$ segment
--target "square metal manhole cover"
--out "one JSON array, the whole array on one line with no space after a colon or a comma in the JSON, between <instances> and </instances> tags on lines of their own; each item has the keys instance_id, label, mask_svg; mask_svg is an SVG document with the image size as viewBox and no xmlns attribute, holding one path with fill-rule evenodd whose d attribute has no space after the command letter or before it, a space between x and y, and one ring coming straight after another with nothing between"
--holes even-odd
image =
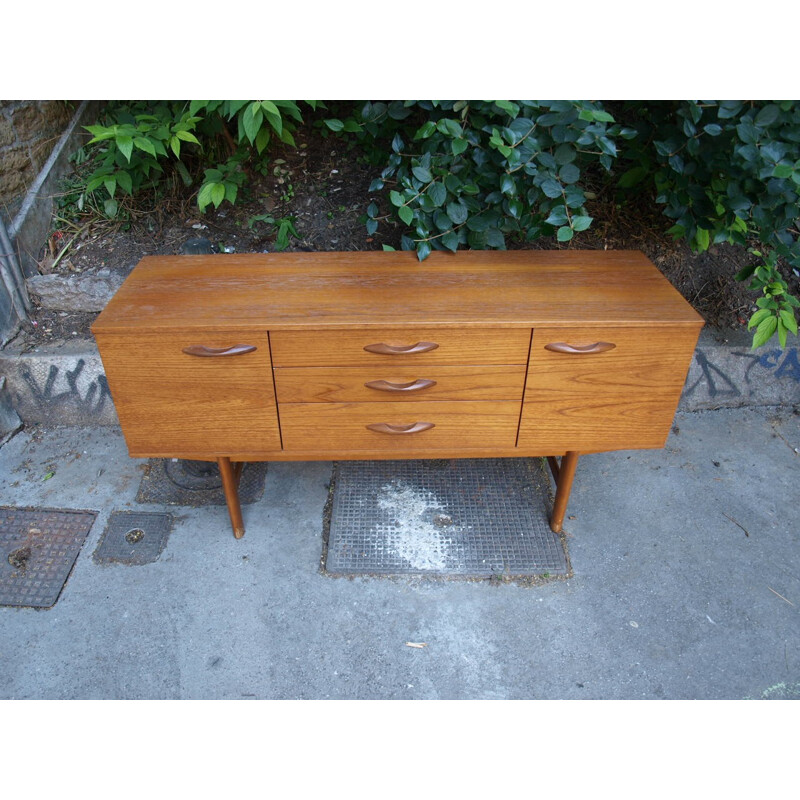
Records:
<instances>
[{"instance_id":1,"label":"square metal manhole cover","mask_svg":"<svg viewBox=\"0 0 800 800\"><path fill-rule=\"evenodd\" d=\"M76 561L77 557L97 515L96 511L74 510L28 509L0 507L0 605L39 608L49 608L55 605Z\"/></svg>"},{"instance_id":2,"label":"square metal manhole cover","mask_svg":"<svg viewBox=\"0 0 800 800\"><path fill-rule=\"evenodd\" d=\"M226 501L217 464L212 462L171 459L150 459L140 484L136 499L140 503L147 503L189 506L225 505ZM268 464L264 462L246 462L243 467L239 486L239 499L242 504L254 503L263 495Z\"/></svg>"},{"instance_id":3,"label":"square metal manhole cover","mask_svg":"<svg viewBox=\"0 0 800 800\"><path fill-rule=\"evenodd\" d=\"M479 577L566 574L569 569L561 538L549 529L550 493L549 482L540 459L506 459L386 461L336 461L332 480L325 569L332 573L459 575Z\"/></svg>"},{"instance_id":4,"label":"square metal manhole cover","mask_svg":"<svg viewBox=\"0 0 800 800\"><path fill-rule=\"evenodd\" d=\"M93 555L94 561L98 563L120 563L132 565L139 565L156 562L164 547L173 523L172 515L164 513L142 512L128 512L114 511L110 516L104 533Z\"/></svg>"}]
</instances>

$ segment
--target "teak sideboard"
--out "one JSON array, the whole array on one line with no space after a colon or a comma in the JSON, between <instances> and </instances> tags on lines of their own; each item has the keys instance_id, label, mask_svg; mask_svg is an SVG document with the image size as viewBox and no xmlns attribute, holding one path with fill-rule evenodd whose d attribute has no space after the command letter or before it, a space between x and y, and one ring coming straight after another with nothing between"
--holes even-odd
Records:
<instances>
[{"instance_id":1,"label":"teak sideboard","mask_svg":"<svg viewBox=\"0 0 800 800\"><path fill-rule=\"evenodd\" d=\"M633 251L569 251L435 251L422 264L409 252L354 252L144 257L92 325L130 456L218 461L235 537L245 534L237 487L243 461L436 458L547 457L557 485L550 527L560 531L579 454L622 449L659 448L665 444L702 324L699 316L643 254Z\"/></svg>"}]
</instances>

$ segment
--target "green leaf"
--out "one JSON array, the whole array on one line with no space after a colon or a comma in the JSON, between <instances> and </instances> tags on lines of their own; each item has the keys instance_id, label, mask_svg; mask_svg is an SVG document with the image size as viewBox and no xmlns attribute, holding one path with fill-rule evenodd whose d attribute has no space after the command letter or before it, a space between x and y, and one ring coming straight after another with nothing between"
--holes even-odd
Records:
<instances>
[{"instance_id":1,"label":"green leaf","mask_svg":"<svg viewBox=\"0 0 800 800\"><path fill-rule=\"evenodd\" d=\"M756 268L756 264L747 265L735 274L734 279L740 282L746 280L752 276Z\"/></svg>"},{"instance_id":2,"label":"green leaf","mask_svg":"<svg viewBox=\"0 0 800 800\"><path fill-rule=\"evenodd\" d=\"M117 182L117 183L123 191L130 195L132 192L132 179L130 174L124 171L119 171L114 174Z\"/></svg>"},{"instance_id":3,"label":"green leaf","mask_svg":"<svg viewBox=\"0 0 800 800\"><path fill-rule=\"evenodd\" d=\"M577 182L580 177L580 170L576 165L569 163L561 167L559 174L560 179L567 184L571 184Z\"/></svg>"},{"instance_id":4,"label":"green leaf","mask_svg":"<svg viewBox=\"0 0 800 800\"><path fill-rule=\"evenodd\" d=\"M450 119L444 118L439 120L436 127L440 132L453 138L457 138L462 136L463 132L461 125L457 121Z\"/></svg>"},{"instance_id":5,"label":"green leaf","mask_svg":"<svg viewBox=\"0 0 800 800\"><path fill-rule=\"evenodd\" d=\"M224 183L216 183L212 185L210 197L212 202L216 208L222 203L225 198L226 191Z\"/></svg>"},{"instance_id":6,"label":"green leaf","mask_svg":"<svg viewBox=\"0 0 800 800\"><path fill-rule=\"evenodd\" d=\"M642 182L648 174L648 170L642 166L638 166L629 170L622 175L618 183L619 188L630 188Z\"/></svg>"},{"instance_id":7,"label":"green leaf","mask_svg":"<svg viewBox=\"0 0 800 800\"><path fill-rule=\"evenodd\" d=\"M422 139L430 137L436 129L436 124L431 121L427 121L417 130L414 136L414 140Z\"/></svg>"},{"instance_id":8,"label":"green leaf","mask_svg":"<svg viewBox=\"0 0 800 800\"><path fill-rule=\"evenodd\" d=\"M446 199L448 194L444 184L438 181L433 181L428 188L427 193L434 205L438 207L442 206Z\"/></svg>"},{"instance_id":9,"label":"green leaf","mask_svg":"<svg viewBox=\"0 0 800 800\"><path fill-rule=\"evenodd\" d=\"M615 121L613 116L609 113L605 111L600 110L596 110L591 112L592 116L595 121L612 123Z\"/></svg>"},{"instance_id":10,"label":"green leaf","mask_svg":"<svg viewBox=\"0 0 800 800\"><path fill-rule=\"evenodd\" d=\"M558 229L557 234L557 240L560 242L564 242L568 241L572 239L574 234L573 230L569 226L565 226Z\"/></svg>"},{"instance_id":11,"label":"green leaf","mask_svg":"<svg viewBox=\"0 0 800 800\"><path fill-rule=\"evenodd\" d=\"M413 166L412 169L412 174L420 181L424 183L428 183L432 180L432 176L429 170L424 167L420 166Z\"/></svg>"},{"instance_id":12,"label":"green leaf","mask_svg":"<svg viewBox=\"0 0 800 800\"><path fill-rule=\"evenodd\" d=\"M798 325L793 312L788 309L782 309L779 313L781 319L785 327L794 334L798 335Z\"/></svg>"},{"instance_id":13,"label":"green leaf","mask_svg":"<svg viewBox=\"0 0 800 800\"><path fill-rule=\"evenodd\" d=\"M452 231L446 233L441 237L441 241L444 247L445 247L453 252L457 252L459 241L458 234Z\"/></svg>"},{"instance_id":14,"label":"green leaf","mask_svg":"<svg viewBox=\"0 0 800 800\"><path fill-rule=\"evenodd\" d=\"M517 104L509 101L499 100L494 101L496 105L511 116L515 117L519 114L520 108Z\"/></svg>"},{"instance_id":15,"label":"green leaf","mask_svg":"<svg viewBox=\"0 0 800 800\"><path fill-rule=\"evenodd\" d=\"M699 252L703 252L708 249L710 242L710 236L709 231L698 227L696 235L696 240Z\"/></svg>"},{"instance_id":16,"label":"green leaf","mask_svg":"<svg viewBox=\"0 0 800 800\"><path fill-rule=\"evenodd\" d=\"M395 248L389 245L384 244L382 245L382 249L383 251L396 252Z\"/></svg>"},{"instance_id":17,"label":"green leaf","mask_svg":"<svg viewBox=\"0 0 800 800\"><path fill-rule=\"evenodd\" d=\"M327 119L323 121L327 127L334 132L338 132L343 130L344 124L341 120L337 119Z\"/></svg>"},{"instance_id":18,"label":"green leaf","mask_svg":"<svg viewBox=\"0 0 800 800\"><path fill-rule=\"evenodd\" d=\"M414 215L412 209L407 206L401 206L398 210L398 214L401 220L407 225L411 225Z\"/></svg>"},{"instance_id":19,"label":"green leaf","mask_svg":"<svg viewBox=\"0 0 800 800\"><path fill-rule=\"evenodd\" d=\"M183 130L178 130L175 135L181 140L196 144L200 144L199 140L195 136L195 135L187 131Z\"/></svg>"},{"instance_id":20,"label":"green leaf","mask_svg":"<svg viewBox=\"0 0 800 800\"><path fill-rule=\"evenodd\" d=\"M255 103L250 105L244 113L243 118L243 126L245 134L250 143L253 144L260 128L263 122L263 114L259 104Z\"/></svg>"},{"instance_id":21,"label":"green leaf","mask_svg":"<svg viewBox=\"0 0 800 800\"><path fill-rule=\"evenodd\" d=\"M782 349L785 349L786 346L787 330L783 323L781 319L778 319L777 329L779 344Z\"/></svg>"},{"instance_id":22,"label":"green leaf","mask_svg":"<svg viewBox=\"0 0 800 800\"><path fill-rule=\"evenodd\" d=\"M584 215L580 216L574 216L572 222L572 226L575 232L583 231L589 228L593 220L593 217Z\"/></svg>"},{"instance_id":23,"label":"green leaf","mask_svg":"<svg viewBox=\"0 0 800 800\"><path fill-rule=\"evenodd\" d=\"M573 162L577 156L577 152L571 144L567 143L562 143L555 149L554 156L555 160L558 165L564 165Z\"/></svg>"},{"instance_id":24,"label":"green leaf","mask_svg":"<svg viewBox=\"0 0 800 800\"><path fill-rule=\"evenodd\" d=\"M266 127L261 127L255 139L254 143L258 154L261 155L268 145L271 137L271 131Z\"/></svg>"},{"instance_id":25,"label":"green leaf","mask_svg":"<svg viewBox=\"0 0 800 800\"><path fill-rule=\"evenodd\" d=\"M766 343L772 336L776 332L778 321L777 317L773 315L768 315L758 326L754 335L752 349L756 349Z\"/></svg>"},{"instance_id":26,"label":"green leaf","mask_svg":"<svg viewBox=\"0 0 800 800\"><path fill-rule=\"evenodd\" d=\"M280 111L276 105L272 101L266 100L262 100L261 105L262 109L269 114L276 115L280 117Z\"/></svg>"},{"instance_id":27,"label":"green leaf","mask_svg":"<svg viewBox=\"0 0 800 800\"><path fill-rule=\"evenodd\" d=\"M748 330L758 326L763 320L770 316L772 312L767 309L760 309L753 314L750 319L747 326Z\"/></svg>"},{"instance_id":28,"label":"green leaf","mask_svg":"<svg viewBox=\"0 0 800 800\"><path fill-rule=\"evenodd\" d=\"M452 202L447 204L446 209L447 215L454 224L459 225L464 223L467 219L469 215L469 210L465 205L459 202Z\"/></svg>"},{"instance_id":29,"label":"green leaf","mask_svg":"<svg viewBox=\"0 0 800 800\"><path fill-rule=\"evenodd\" d=\"M711 123L703 126L703 130L709 135L713 137L717 136L721 134L723 129L719 124Z\"/></svg>"},{"instance_id":30,"label":"green leaf","mask_svg":"<svg viewBox=\"0 0 800 800\"><path fill-rule=\"evenodd\" d=\"M469 142L465 139L453 139L451 142L451 149L454 156L457 156L464 152L469 146Z\"/></svg>"},{"instance_id":31,"label":"green leaf","mask_svg":"<svg viewBox=\"0 0 800 800\"><path fill-rule=\"evenodd\" d=\"M118 149L125 156L128 161L130 161L133 149L133 139L131 136L121 135L116 137L115 141Z\"/></svg>"},{"instance_id":32,"label":"green leaf","mask_svg":"<svg viewBox=\"0 0 800 800\"><path fill-rule=\"evenodd\" d=\"M201 212L204 211L207 206L211 201L211 190L214 184L210 183L205 183L201 188L198 194L197 203Z\"/></svg>"},{"instance_id":33,"label":"green leaf","mask_svg":"<svg viewBox=\"0 0 800 800\"><path fill-rule=\"evenodd\" d=\"M542 183L541 188L544 194L551 199L559 198L562 194L562 188L560 183L553 179L547 179Z\"/></svg>"},{"instance_id":34,"label":"green leaf","mask_svg":"<svg viewBox=\"0 0 800 800\"><path fill-rule=\"evenodd\" d=\"M760 127L767 127L774 123L778 118L780 111L779 107L774 104L769 104L759 111L755 118L755 124Z\"/></svg>"},{"instance_id":35,"label":"green leaf","mask_svg":"<svg viewBox=\"0 0 800 800\"><path fill-rule=\"evenodd\" d=\"M181 140L176 136L172 136L170 139L170 146L177 159L180 159L180 150Z\"/></svg>"},{"instance_id":36,"label":"green leaf","mask_svg":"<svg viewBox=\"0 0 800 800\"><path fill-rule=\"evenodd\" d=\"M430 253L432 248L428 241L421 241L417 243L416 250L418 259L421 263Z\"/></svg>"},{"instance_id":37,"label":"green leaf","mask_svg":"<svg viewBox=\"0 0 800 800\"><path fill-rule=\"evenodd\" d=\"M142 137L136 137L133 141L134 145L139 149L145 152L154 157L156 156L156 152L154 144L149 139Z\"/></svg>"},{"instance_id":38,"label":"green leaf","mask_svg":"<svg viewBox=\"0 0 800 800\"><path fill-rule=\"evenodd\" d=\"M794 169L792 165L780 164L776 164L773 170L772 175L773 177L782 178L787 178L792 176Z\"/></svg>"},{"instance_id":39,"label":"green leaf","mask_svg":"<svg viewBox=\"0 0 800 800\"><path fill-rule=\"evenodd\" d=\"M399 207L404 205L404 199L402 194L394 190L389 192L390 202L395 206Z\"/></svg>"},{"instance_id":40,"label":"green leaf","mask_svg":"<svg viewBox=\"0 0 800 800\"><path fill-rule=\"evenodd\" d=\"M118 209L118 205L116 200L112 199L109 199L104 202L104 211L108 217L113 217L117 215Z\"/></svg>"},{"instance_id":41,"label":"green leaf","mask_svg":"<svg viewBox=\"0 0 800 800\"><path fill-rule=\"evenodd\" d=\"M117 180L113 177L109 177L104 180L104 185L109 194L112 199L116 190Z\"/></svg>"}]
</instances>

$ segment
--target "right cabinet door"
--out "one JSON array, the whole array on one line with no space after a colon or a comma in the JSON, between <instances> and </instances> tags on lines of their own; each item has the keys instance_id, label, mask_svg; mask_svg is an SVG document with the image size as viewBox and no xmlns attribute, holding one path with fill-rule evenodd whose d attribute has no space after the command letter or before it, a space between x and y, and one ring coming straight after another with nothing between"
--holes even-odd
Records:
<instances>
[{"instance_id":1,"label":"right cabinet door","mask_svg":"<svg viewBox=\"0 0 800 800\"><path fill-rule=\"evenodd\" d=\"M583 452L664 447L691 361L699 332L699 327L587 326L583 327L536 327L533 334L518 444L521 449L539 454L556 454L571 450Z\"/></svg>"}]
</instances>

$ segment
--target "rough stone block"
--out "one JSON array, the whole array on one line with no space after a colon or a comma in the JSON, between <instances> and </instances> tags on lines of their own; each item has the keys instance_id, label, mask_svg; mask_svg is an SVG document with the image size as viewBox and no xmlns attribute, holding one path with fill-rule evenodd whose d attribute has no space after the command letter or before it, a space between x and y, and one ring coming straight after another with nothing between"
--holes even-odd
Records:
<instances>
[{"instance_id":1,"label":"rough stone block","mask_svg":"<svg viewBox=\"0 0 800 800\"><path fill-rule=\"evenodd\" d=\"M28 292L39 297L42 305L50 309L81 312L94 312L102 310L123 282L122 276L105 269L93 274L65 276L58 274L32 276L27 280Z\"/></svg>"}]
</instances>

